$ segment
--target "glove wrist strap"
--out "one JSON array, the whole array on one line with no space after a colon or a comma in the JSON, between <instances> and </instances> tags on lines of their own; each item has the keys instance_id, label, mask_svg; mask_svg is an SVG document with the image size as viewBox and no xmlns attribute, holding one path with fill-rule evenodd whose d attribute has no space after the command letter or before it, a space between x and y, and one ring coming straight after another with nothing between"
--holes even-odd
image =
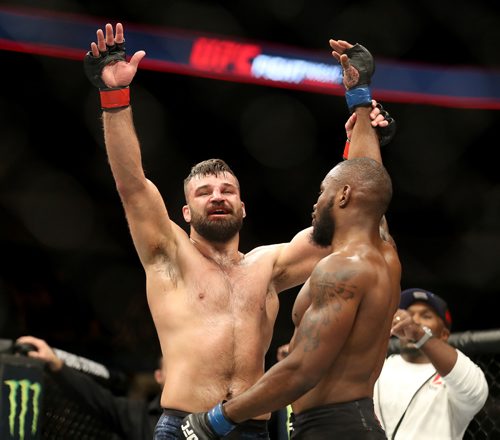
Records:
<instances>
[{"instance_id":1,"label":"glove wrist strap","mask_svg":"<svg viewBox=\"0 0 500 440\"><path fill-rule=\"evenodd\" d=\"M350 112L353 113L356 107L361 106L371 106L372 99L371 94L370 88L367 86L362 86L360 87L356 87L352 89L347 90L345 94L346 101Z\"/></svg>"},{"instance_id":2,"label":"glove wrist strap","mask_svg":"<svg viewBox=\"0 0 500 440\"><path fill-rule=\"evenodd\" d=\"M100 95L101 109L104 110L124 108L130 106L130 91L129 87L124 87L122 88L118 88L100 89L99 91Z\"/></svg>"},{"instance_id":3,"label":"glove wrist strap","mask_svg":"<svg viewBox=\"0 0 500 440\"><path fill-rule=\"evenodd\" d=\"M222 403L219 403L208 412L208 420L216 434L220 436L225 436L237 426L231 422L225 415L223 411Z\"/></svg>"}]
</instances>

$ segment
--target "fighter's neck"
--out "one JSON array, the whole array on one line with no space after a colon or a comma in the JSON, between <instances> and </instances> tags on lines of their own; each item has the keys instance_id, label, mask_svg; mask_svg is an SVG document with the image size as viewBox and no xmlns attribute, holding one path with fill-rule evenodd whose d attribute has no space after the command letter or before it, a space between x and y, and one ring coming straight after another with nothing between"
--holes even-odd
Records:
<instances>
[{"instance_id":1,"label":"fighter's neck","mask_svg":"<svg viewBox=\"0 0 500 440\"><path fill-rule=\"evenodd\" d=\"M227 242L220 243L209 241L197 234L196 235L192 234L190 240L202 255L221 266L231 266L237 264L242 260L244 256L238 249L239 241L239 237L237 236Z\"/></svg>"},{"instance_id":2,"label":"fighter's neck","mask_svg":"<svg viewBox=\"0 0 500 440\"><path fill-rule=\"evenodd\" d=\"M351 247L359 243L360 244L375 243L380 241L380 235L378 227L374 226L370 228L365 225L360 226L358 225L346 225L344 228L340 225L335 225L335 229L332 242L332 249L337 250L347 246Z\"/></svg>"}]
</instances>

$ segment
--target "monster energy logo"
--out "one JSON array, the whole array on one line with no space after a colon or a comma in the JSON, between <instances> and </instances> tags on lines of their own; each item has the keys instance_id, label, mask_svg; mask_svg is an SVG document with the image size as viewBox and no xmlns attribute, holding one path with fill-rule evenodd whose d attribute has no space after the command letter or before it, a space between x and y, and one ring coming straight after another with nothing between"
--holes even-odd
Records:
<instances>
[{"instance_id":1,"label":"monster energy logo","mask_svg":"<svg viewBox=\"0 0 500 440\"><path fill-rule=\"evenodd\" d=\"M24 379L25 380L5 380L4 382L9 388L9 431L12 438L16 433L16 422L17 424L19 440L24 440L27 431L26 422L29 406L31 396L31 407L33 416L30 430L32 435L36 434L38 427L40 397L42 388L40 383Z\"/></svg>"}]
</instances>

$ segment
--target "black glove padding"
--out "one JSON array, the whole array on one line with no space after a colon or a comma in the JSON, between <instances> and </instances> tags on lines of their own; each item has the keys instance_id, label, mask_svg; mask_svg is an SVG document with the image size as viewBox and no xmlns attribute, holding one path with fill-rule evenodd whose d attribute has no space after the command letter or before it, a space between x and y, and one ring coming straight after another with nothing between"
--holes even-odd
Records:
<instances>
[{"instance_id":1,"label":"black glove padding","mask_svg":"<svg viewBox=\"0 0 500 440\"><path fill-rule=\"evenodd\" d=\"M372 76L375 71L375 65L373 57L369 51L363 46L357 43L352 48L348 49L344 52L349 58L350 64L358 71L359 75L359 79L357 83L354 87L366 86L370 85Z\"/></svg>"},{"instance_id":2,"label":"black glove padding","mask_svg":"<svg viewBox=\"0 0 500 440\"><path fill-rule=\"evenodd\" d=\"M100 53L99 57L94 57L91 51L87 52L84 58L84 70L86 75L92 84L100 89L106 89L109 87L102 81L102 71L106 65L120 61L126 61L125 50L125 41L121 43L116 43L111 46L107 46L107 50Z\"/></svg>"},{"instance_id":3,"label":"black glove padding","mask_svg":"<svg viewBox=\"0 0 500 440\"><path fill-rule=\"evenodd\" d=\"M396 131L396 122L392 116L383 108L381 104L377 103L377 106L380 110L380 114L383 115L385 120L388 121L388 125L384 127L377 126L376 129L379 139L380 146L386 145L391 142L395 135Z\"/></svg>"},{"instance_id":4,"label":"black glove padding","mask_svg":"<svg viewBox=\"0 0 500 440\"><path fill-rule=\"evenodd\" d=\"M178 433L178 438L182 440L215 440L220 438L212 429L207 416L207 412L199 413L190 414L182 420L182 423Z\"/></svg>"}]
</instances>

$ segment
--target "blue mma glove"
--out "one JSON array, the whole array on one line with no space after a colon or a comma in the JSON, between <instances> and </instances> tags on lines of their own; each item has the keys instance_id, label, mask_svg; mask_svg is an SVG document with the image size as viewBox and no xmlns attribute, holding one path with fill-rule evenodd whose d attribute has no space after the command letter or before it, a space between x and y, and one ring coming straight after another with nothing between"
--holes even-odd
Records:
<instances>
[{"instance_id":1,"label":"blue mma glove","mask_svg":"<svg viewBox=\"0 0 500 440\"><path fill-rule=\"evenodd\" d=\"M215 440L223 437L230 433L237 426L224 415L222 403L220 403L207 412L197 413L191 414L184 418L182 422L178 438L184 440Z\"/></svg>"},{"instance_id":2,"label":"blue mma glove","mask_svg":"<svg viewBox=\"0 0 500 440\"><path fill-rule=\"evenodd\" d=\"M353 113L356 107L361 106L371 106L371 92L369 86L371 82L371 78L375 71L375 66L373 57L369 51L363 46L359 44L355 44L352 48L346 50L344 53L348 56L351 67L355 69L359 76L355 84L351 84L352 78L347 81L343 80L347 89L345 94L347 103L350 113Z\"/></svg>"}]
</instances>

